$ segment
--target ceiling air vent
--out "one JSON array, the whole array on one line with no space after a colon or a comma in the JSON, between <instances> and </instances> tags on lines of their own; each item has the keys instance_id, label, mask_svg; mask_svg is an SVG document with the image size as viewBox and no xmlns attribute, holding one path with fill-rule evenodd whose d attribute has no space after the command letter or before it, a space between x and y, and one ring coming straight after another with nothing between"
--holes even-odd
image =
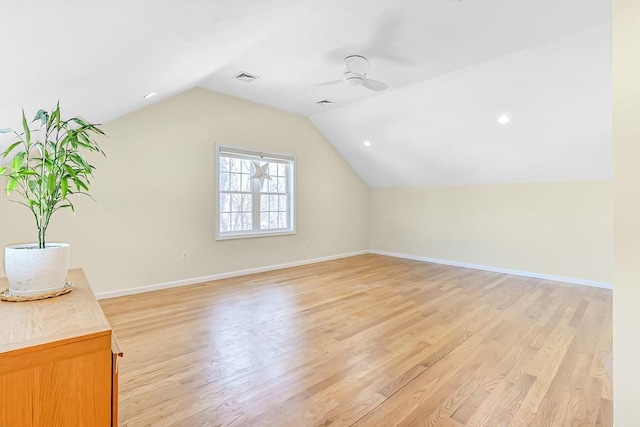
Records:
<instances>
[{"instance_id":1,"label":"ceiling air vent","mask_svg":"<svg viewBox=\"0 0 640 427\"><path fill-rule=\"evenodd\" d=\"M234 76L235 79L248 83L252 82L260 77L245 72L241 72Z\"/></svg>"},{"instance_id":2,"label":"ceiling air vent","mask_svg":"<svg viewBox=\"0 0 640 427\"><path fill-rule=\"evenodd\" d=\"M328 100L321 100L316 102L318 103L316 104L321 105L328 105L333 104L333 102Z\"/></svg>"}]
</instances>

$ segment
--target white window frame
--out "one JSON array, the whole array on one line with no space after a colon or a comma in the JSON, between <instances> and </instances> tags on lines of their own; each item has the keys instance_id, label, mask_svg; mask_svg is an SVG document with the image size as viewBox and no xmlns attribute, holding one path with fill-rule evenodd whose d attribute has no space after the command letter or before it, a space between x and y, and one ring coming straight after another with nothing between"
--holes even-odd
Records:
<instances>
[{"instance_id":1,"label":"white window frame","mask_svg":"<svg viewBox=\"0 0 640 427\"><path fill-rule=\"evenodd\" d=\"M296 202L296 156L292 154L288 154L269 152L253 149L220 144L216 143L215 148L214 186L215 190L214 211L215 215L215 240L222 240L289 235L296 234ZM269 162L269 160L280 161L288 161L290 165L288 180L287 184L289 196L289 214L288 219L290 227L284 230L269 230L259 231L253 230L229 232L221 233L220 228L220 158L221 154L230 154L240 157L259 157L261 162ZM252 209L253 215L253 222L255 225L257 219L259 225L260 202L259 193L253 193L252 207L258 205L257 216L255 209Z\"/></svg>"}]
</instances>

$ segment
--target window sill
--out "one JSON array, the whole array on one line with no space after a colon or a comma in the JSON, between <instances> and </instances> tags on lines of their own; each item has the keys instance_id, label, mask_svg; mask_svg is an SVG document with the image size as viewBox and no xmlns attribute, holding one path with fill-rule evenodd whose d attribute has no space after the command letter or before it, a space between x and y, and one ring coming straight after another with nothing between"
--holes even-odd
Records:
<instances>
[{"instance_id":1,"label":"window sill","mask_svg":"<svg viewBox=\"0 0 640 427\"><path fill-rule=\"evenodd\" d=\"M270 237L288 235L292 235L296 234L296 230L288 230L286 231L267 232L261 233L246 233L228 234L220 235L216 236L216 241L229 240L252 238Z\"/></svg>"}]
</instances>

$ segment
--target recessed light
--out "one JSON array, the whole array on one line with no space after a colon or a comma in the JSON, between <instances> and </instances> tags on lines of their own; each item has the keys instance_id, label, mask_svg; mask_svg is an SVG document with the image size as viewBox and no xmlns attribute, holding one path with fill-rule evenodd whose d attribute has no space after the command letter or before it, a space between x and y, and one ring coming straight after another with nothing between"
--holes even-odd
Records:
<instances>
[{"instance_id":1,"label":"recessed light","mask_svg":"<svg viewBox=\"0 0 640 427\"><path fill-rule=\"evenodd\" d=\"M371 145L370 141L365 141L363 142L364 146L368 147L372 146Z\"/></svg>"},{"instance_id":2,"label":"recessed light","mask_svg":"<svg viewBox=\"0 0 640 427\"><path fill-rule=\"evenodd\" d=\"M158 94L157 93L157 92L153 91L153 92L148 93L142 98L147 99L152 97Z\"/></svg>"},{"instance_id":3,"label":"recessed light","mask_svg":"<svg viewBox=\"0 0 640 427\"><path fill-rule=\"evenodd\" d=\"M498 119L498 123L503 124L504 124L508 123L510 119L509 118L507 115L501 115Z\"/></svg>"},{"instance_id":4,"label":"recessed light","mask_svg":"<svg viewBox=\"0 0 640 427\"><path fill-rule=\"evenodd\" d=\"M317 101L317 104L322 105L328 105L333 104L333 102L329 100L325 100L327 99L323 100Z\"/></svg>"}]
</instances>

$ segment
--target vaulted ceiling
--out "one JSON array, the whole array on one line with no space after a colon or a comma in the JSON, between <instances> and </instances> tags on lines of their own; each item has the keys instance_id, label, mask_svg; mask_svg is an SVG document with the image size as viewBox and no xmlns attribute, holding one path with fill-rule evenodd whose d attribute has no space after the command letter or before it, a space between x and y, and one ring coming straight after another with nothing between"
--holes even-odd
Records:
<instances>
[{"instance_id":1,"label":"vaulted ceiling","mask_svg":"<svg viewBox=\"0 0 640 427\"><path fill-rule=\"evenodd\" d=\"M596 0L512 1L465 0L461 1L190 1L5 1L0 2L0 125L16 126L21 106L30 112L61 100L67 113L78 113L102 123L196 86L240 97L309 117L370 186L405 186L609 178L611 174L611 92L609 2ZM339 79L344 70L344 56L360 54L370 59L369 77L386 82L390 88L380 93L346 85L317 86L323 82ZM231 78L241 70L261 77L250 84ZM512 119L504 126L495 121L504 113ZM315 104L323 98L335 102L328 107ZM143 94L158 91L154 98L143 99Z\"/></svg>"}]
</instances>

